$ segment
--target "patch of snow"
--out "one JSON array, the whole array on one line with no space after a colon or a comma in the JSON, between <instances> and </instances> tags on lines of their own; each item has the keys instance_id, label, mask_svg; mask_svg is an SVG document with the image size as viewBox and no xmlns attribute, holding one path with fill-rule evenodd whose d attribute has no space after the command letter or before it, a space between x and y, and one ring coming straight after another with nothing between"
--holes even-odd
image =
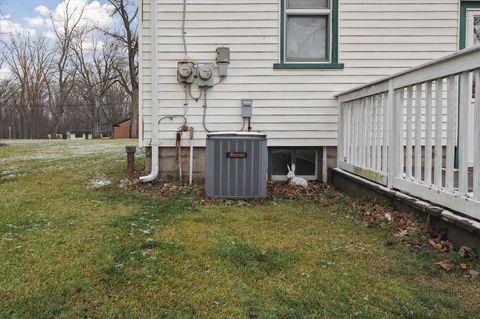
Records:
<instances>
[{"instance_id":1,"label":"patch of snow","mask_svg":"<svg viewBox=\"0 0 480 319\"><path fill-rule=\"evenodd\" d=\"M98 188L106 186L111 184L112 182L110 180L106 179L98 179L90 181L90 186L93 188Z\"/></svg>"}]
</instances>

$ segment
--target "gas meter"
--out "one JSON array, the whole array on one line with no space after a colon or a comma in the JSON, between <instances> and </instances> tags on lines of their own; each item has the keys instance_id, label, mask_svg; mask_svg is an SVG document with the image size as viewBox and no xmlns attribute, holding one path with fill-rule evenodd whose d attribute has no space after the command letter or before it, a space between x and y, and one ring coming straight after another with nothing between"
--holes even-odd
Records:
<instances>
[{"instance_id":1,"label":"gas meter","mask_svg":"<svg viewBox=\"0 0 480 319\"><path fill-rule=\"evenodd\" d=\"M210 87L214 85L214 64L206 63L202 63L197 65L197 78L196 82L199 87Z\"/></svg>"},{"instance_id":2,"label":"gas meter","mask_svg":"<svg viewBox=\"0 0 480 319\"><path fill-rule=\"evenodd\" d=\"M182 62L178 62L177 69L177 81L180 83L193 83L194 81L195 70L193 62L185 61L180 61Z\"/></svg>"}]
</instances>

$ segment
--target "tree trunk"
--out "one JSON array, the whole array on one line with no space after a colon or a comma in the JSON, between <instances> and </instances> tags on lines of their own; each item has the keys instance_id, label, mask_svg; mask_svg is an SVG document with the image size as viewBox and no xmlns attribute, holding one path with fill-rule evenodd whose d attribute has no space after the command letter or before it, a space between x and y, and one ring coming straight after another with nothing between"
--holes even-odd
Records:
<instances>
[{"instance_id":1,"label":"tree trunk","mask_svg":"<svg viewBox=\"0 0 480 319\"><path fill-rule=\"evenodd\" d=\"M93 123L92 132L92 137L95 138L99 138L100 136L100 120L101 122L100 115L100 103L98 100L98 98L95 98L95 102L92 117L92 125Z\"/></svg>"},{"instance_id":2,"label":"tree trunk","mask_svg":"<svg viewBox=\"0 0 480 319\"><path fill-rule=\"evenodd\" d=\"M138 88L134 88L133 90L132 97L132 115L131 119L130 136L132 138L138 138L138 119L139 97L139 93Z\"/></svg>"}]
</instances>

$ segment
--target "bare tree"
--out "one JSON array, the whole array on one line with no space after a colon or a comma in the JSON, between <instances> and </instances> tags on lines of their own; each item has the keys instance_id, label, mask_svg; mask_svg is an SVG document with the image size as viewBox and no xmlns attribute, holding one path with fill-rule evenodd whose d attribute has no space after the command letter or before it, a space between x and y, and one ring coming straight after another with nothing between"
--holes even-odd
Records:
<instances>
[{"instance_id":1,"label":"bare tree","mask_svg":"<svg viewBox=\"0 0 480 319\"><path fill-rule=\"evenodd\" d=\"M128 117L132 118L132 137L137 134L138 101L138 40L135 19L137 15L137 7L129 0L109 0L113 8L112 15L118 18L115 25L118 29L99 32L97 28L84 25L84 7L73 0L65 0L63 22L50 17L55 35L52 44L43 38L25 32L5 37L0 42L0 68L3 64L4 72L0 81L0 138L9 136L10 131L13 138L44 138L51 132L53 137L68 130L83 129L91 129L95 137L99 136L101 130L111 130L113 124Z\"/></svg>"},{"instance_id":2,"label":"bare tree","mask_svg":"<svg viewBox=\"0 0 480 319\"><path fill-rule=\"evenodd\" d=\"M121 85L130 96L132 105L131 128L130 137L137 137L138 127L139 84L138 75L138 40L137 23L136 19L138 14L138 7L135 2L128 0L107 0L114 8L112 14L118 16L121 22L121 29L116 31L102 30L106 34L114 38L122 46L126 59L126 64L117 64L117 71Z\"/></svg>"},{"instance_id":3,"label":"bare tree","mask_svg":"<svg viewBox=\"0 0 480 319\"><path fill-rule=\"evenodd\" d=\"M118 48L116 42L99 42L95 37L91 38L86 27L80 34L72 44L72 47L75 57L73 61L78 74L76 82L76 87L86 103L85 116L90 119L93 137L99 137L101 125L101 112L105 95L113 84L118 81L118 75L116 71L117 57ZM89 39L94 39L91 43L91 48L84 48Z\"/></svg>"},{"instance_id":4,"label":"bare tree","mask_svg":"<svg viewBox=\"0 0 480 319\"><path fill-rule=\"evenodd\" d=\"M45 76L51 66L51 53L48 48L46 40L42 37L33 39L29 36L17 38L12 36L2 52L3 57L12 74L13 78L19 85L18 103L19 109L22 119L22 138L32 138L38 136L40 127L38 122L33 120L36 116L43 115L43 104L45 96L46 79Z\"/></svg>"},{"instance_id":5,"label":"bare tree","mask_svg":"<svg viewBox=\"0 0 480 319\"><path fill-rule=\"evenodd\" d=\"M72 6L70 0L64 1L64 18L61 24L55 22L52 14L50 17L55 35L55 67L53 71L52 78L56 81L48 81L47 85L49 97L49 101L48 105L54 121L51 131L54 137L58 133L60 124L63 118L65 111L65 105L74 85L74 78L76 73L76 69L69 66L70 61L69 56L71 52L72 43L74 39L84 12L85 6Z\"/></svg>"}]
</instances>

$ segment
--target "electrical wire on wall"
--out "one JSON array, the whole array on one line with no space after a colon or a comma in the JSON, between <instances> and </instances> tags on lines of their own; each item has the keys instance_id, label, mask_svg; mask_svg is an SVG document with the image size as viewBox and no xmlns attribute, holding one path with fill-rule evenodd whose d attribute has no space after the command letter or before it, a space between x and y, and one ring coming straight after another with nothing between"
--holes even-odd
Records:
<instances>
[{"instance_id":1,"label":"electrical wire on wall","mask_svg":"<svg viewBox=\"0 0 480 319\"><path fill-rule=\"evenodd\" d=\"M197 102L203 97L203 106L202 126L206 132L212 132L207 126L206 122L207 110L208 105L207 102L207 90L211 87L205 86L199 87L199 95L195 97L192 93L192 87L195 83L189 82L184 84L185 95L184 110L184 114L185 126L187 120L186 120L188 104L188 96ZM187 4L187 0L183 0L183 4L182 21L181 28L183 48L184 58L185 61L190 61L195 64L194 60L188 57L188 52L186 34L186 24ZM221 83L225 80L225 76L220 76L219 81L211 85L213 87ZM243 118L242 125L240 131L244 131L246 124L246 120L247 119Z\"/></svg>"},{"instance_id":2,"label":"electrical wire on wall","mask_svg":"<svg viewBox=\"0 0 480 319\"><path fill-rule=\"evenodd\" d=\"M183 0L183 6L182 25L182 37L183 41L184 53L186 60L188 57L187 47L186 40L186 34L185 30L186 18L186 12L187 0Z\"/></svg>"},{"instance_id":3,"label":"electrical wire on wall","mask_svg":"<svg viewBox=\"0 0 480 319\"><path fill-rule=\"evenodd\" d=\"M192 84L189 84L188 87L188 93L192 99L196 101L197 103L202 96L202 92L200 89L200 93L198 97L194 97L192 94L191 90Z\"/></svg>"},{"instance_id":4,"label":"electrical wire on wall","mask_svg":"<svg viewBox=\"0 0 480 319\"><path fill-rule=\"evenodd\" d=\"M209 133L213 132L213 131L208 129L206 123L206 113L208 105L207 104L207 92L208 88L206 87L205 86L203 94L204 98L203 109L202 124L205 131ZM240 130L238 131L243 131L245 127L246 123L245 118L242 118L242 126ZM249 123L248 127L250 132L251 127L250 126L250 121L249 119Z\"/></svg>"},{"instance_id":5,"label":"electrical wire on wall","mask_svg":"<svg viewBox=\"0 0 480 319\"><path fill-rule=\"evenodd\" d=\"M207 87L205 87L204 90L204 103L202 107L203 107L203 111L202 124L205 131L209 133L212 132L212 131L207 128L206 123L206 119L207 101Z\"/></svg>"}]
</instances>

